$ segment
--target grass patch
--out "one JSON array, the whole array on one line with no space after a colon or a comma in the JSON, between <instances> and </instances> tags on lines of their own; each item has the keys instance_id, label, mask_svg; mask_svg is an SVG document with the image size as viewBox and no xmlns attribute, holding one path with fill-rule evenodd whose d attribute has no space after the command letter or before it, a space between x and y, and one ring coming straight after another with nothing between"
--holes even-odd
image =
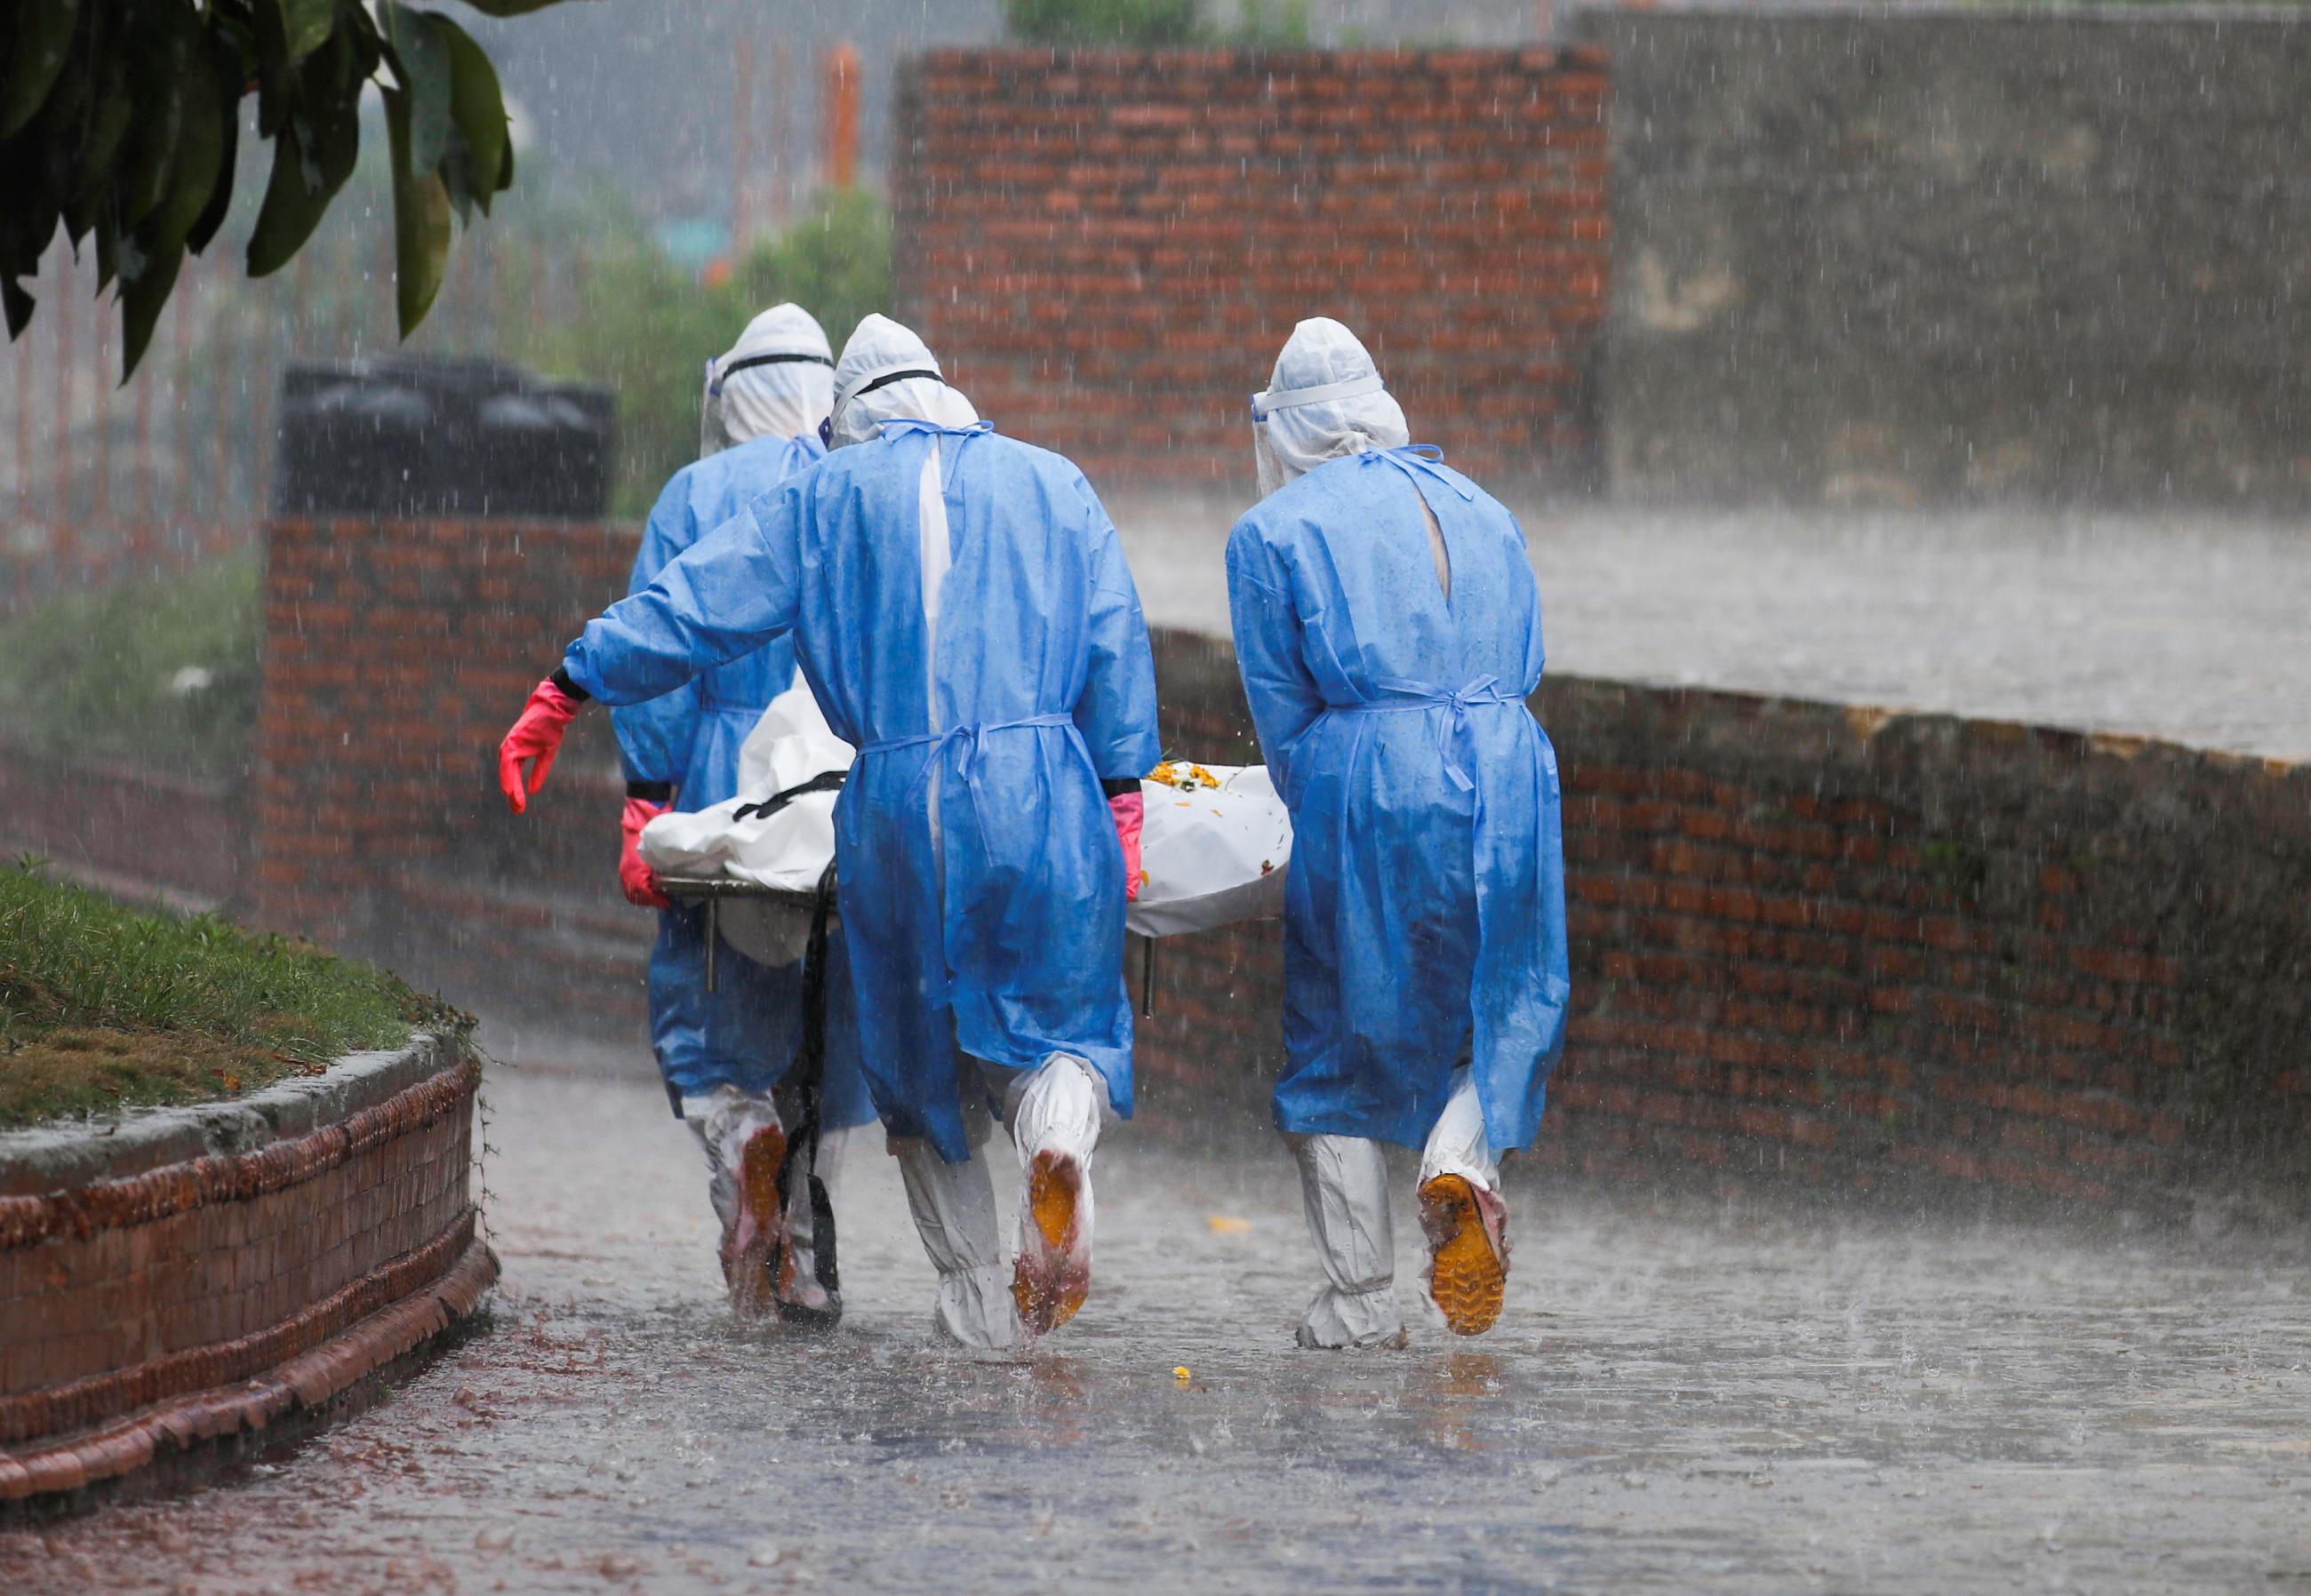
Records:
<instances>
[{"instance_id":1,"label":"grass patch","mask_svg":"<svg viewBox=\"0 0 2311 1596\"><path fill-rule=\"evenodd\" d=\"M472 1021L381 970L337 958L301 942L243 930L212 916L186 917L134 911L92 892L44 877L34 867L0 867L0 1129L131 1105L159 1105L230 1097L292 1074L315 1071L344 1051L399 1045L421 1024L465 1029Z\"/></svg>"},{"instance_id":2,"label":"grass patch","mask_svg":"<svg viewBox=\"0 0 2311 1596\"><path fill-rule=\"evenodd\" d=\"M253 549L208 562L190 571L122 583L94 593L65 595L0 624L0 697L8 728L47 752L116 756L144 765L231 777L247 767L257 711L261 625L260 562Z\"/></svg>"}]
</instances>

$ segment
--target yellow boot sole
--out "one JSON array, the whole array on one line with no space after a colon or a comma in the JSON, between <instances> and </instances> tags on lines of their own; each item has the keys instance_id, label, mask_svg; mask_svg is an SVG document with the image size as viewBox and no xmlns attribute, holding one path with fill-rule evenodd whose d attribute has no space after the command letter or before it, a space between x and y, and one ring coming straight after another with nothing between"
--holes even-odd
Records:
<instances>
[{"instance_id":1,"label":"yellow boot sole","mask_svg":"<svg viewBox=\"0 0 2311 1596\"><path fill-rule=\"evenodd\" d=\"M1025 1253L1015 1261L1014 1298L1021 1321L1032 1334L1045 1334L1072 1320L1089 1296L1088 1271L1064 1266L1064 1260L1075 1240L1081 1177L1072 1160L1048 1151L1037 1154L1030 1168L1026 1200L1029 1219L1042 1244L1042 1267L1034 1267Z\"/></svg>"},{"instance_id":2,"label":"yellow boot sole","mask_svg":"<svg viewBox=\"0 0 2311 1596\"><path fill-rule=\"evenodd\" d=\"M743 1211L734 1248L723 1261L733 1307L745 1313L759 1314L772 1311L773 1293L766 1265L781 1235L781 1207L777 1182L787 1149L783 1130L769 1126L750 1137L742 1150L737 1187Z\"/></svg>"},{"instance_id":3,"label":"yellow boot sole","mask_svg":"<svg viewBox=\"0 0 2311 1596\"><path fill-rule=\"evenodd\" d=\"M1430 1293L1453 1334L1478 1336L1492 1329L1503 1313L1507 1265L1489 1238L1469 1182L1462 1176L1444 1173L1431 1180L1420 1189L1421 1221L1431 1245Z\"/></svg>"}]
</instances>

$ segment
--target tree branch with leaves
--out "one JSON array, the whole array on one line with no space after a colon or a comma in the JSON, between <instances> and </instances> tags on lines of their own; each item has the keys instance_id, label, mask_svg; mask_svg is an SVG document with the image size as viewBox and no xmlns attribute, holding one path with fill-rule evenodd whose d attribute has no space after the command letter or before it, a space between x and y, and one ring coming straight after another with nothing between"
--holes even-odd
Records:
<instances>
[{"instance_id":1,"label":"tree branch with leaves","mask_svg":"<svg viewBox=\"0 0 2311 1596\"><path fill-rule=\"evenodd\" d=\"M374 82L383 100L394 191L398 324L405 337L423 321L441 285L454 215L468 223L513 182L514 154L497 74L479 43L446 14L386 0L14 0L0 11L0 303L12 340L30 325L37 304L27 286L60 228L76 253L93 239L100 290L113 285L123 327L124 380L135 371L188 253L202 254L222 229L232 196L245 99L256 96L256 135L274 146L270 175L246 253L249 274L263 278L289 262L310 238L357 163L364 91ZM497 18L538 11L558 0L465 0L475 11Z\"/></svg>"}]
</instances>

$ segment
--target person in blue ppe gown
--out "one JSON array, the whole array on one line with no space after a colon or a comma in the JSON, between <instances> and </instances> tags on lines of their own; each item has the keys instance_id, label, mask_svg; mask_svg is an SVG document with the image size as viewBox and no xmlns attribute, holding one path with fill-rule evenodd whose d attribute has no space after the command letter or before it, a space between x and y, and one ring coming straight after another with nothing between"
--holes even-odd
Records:
<instances>
[{"instance_id":1,"label":"person in blue ppe gown","mask_svg":"<svg viewBox=\"0 0 2311 1596\"><path fill-rule=\"evenodd\" d=\"M827 460L763 495L586 628L542 696L627 704L652 699L788 635L832 728L859 752L836 810L837 862L866 1075L939 1280L934 1326L970 1346L1005 1346L1065 1322L1088 1294L1093 1211L1089 1166L1104 1117L1130 1112L1132 1025L1123 977L1126 810L1136 835L1140 776L1159 759L1152 655L1135 587L1112 525L1081 472L1060 457L1000 435L950 386L922 341L894 321L869 316L838 362ZM989 1109L1002 1116L1024 1165L1018 1223L1007 1261L997 1235L990 1175L972 1147Z\"/></svg>"},{"instance_id":2,"label":"person in blue ppe gown","mask_svg":"<svg viewBox=\"0 0 2311 1596\"><path fill-rule=\"evenodd\" d=\"M721 1225L720 1259L734 1306L751 1314L776 1308L806 1321L840 1312L816 1278L808 1204L795 1202L782 1214L774 1181L795 1112L790 1088L784 1113L776 1096L800 1043L803 965L763 966L726 946L718 951L714 990L707 987L708 933L703 905L669 903L637 852L641 829L660 813L704 810L736 795L742 746L771 702L798 682L793 646L781 639L721 665L667 693L612 711L627 784L620 879L629 900L659 911L659 929L648 970L652 1049L676 1111L699 1139L710 1169L710 1197ZM783 303L755 317L729 352L709 362L702 406L702 458L670 478L648 519L629 590L644 590L665 566L756 497L824 457L818 428L833 406L833 356L820 324L800 307ZM839 932L831 941L822 1132L865 1123L874 1117L858 1060L858 1038ZM823 1135L814 1168L831 1186L844 1138Z\"/></svg>"},{"instance_id":3,"label":"person in blue ppe gown","mask_svg":"<svg viewBox=\"0 0 2311 1596\"><path fill-rule=\"evenodd\" d=\"M1411 448L1404 415L1361 343L1336 320L1302 322L1252 407L1261 500L1232 529L1225 563L1239 667L1267 762L1295 824L1286 917L1285 1069L1274 1094L1275 1118L1300 1164L1306 1216L1328 1278L1297 1331L1304 1347L1402 1345L1382 1142L1423 1149L1417 1195L1431 1251L1428 1295L1454 1332L1481 1334L1500 1313L1509 1254L1497 1161L1533 1139L1563 1038L1569 990L1557 759L1528 704L1545 662L1537 586L1522 529L1505 509L1430 449Z\"/></svg>"}]
</instances>

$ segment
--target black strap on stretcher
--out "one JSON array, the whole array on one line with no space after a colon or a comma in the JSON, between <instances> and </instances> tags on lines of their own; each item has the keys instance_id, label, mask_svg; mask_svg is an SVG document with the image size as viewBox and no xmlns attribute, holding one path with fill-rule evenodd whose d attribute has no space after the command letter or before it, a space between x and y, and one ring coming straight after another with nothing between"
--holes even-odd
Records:
<instances>
[{"instance_id":1,"label":"black strap on stretcher","mask_svg":"<svg viewBox=\"0 0 2311 1596\"><path fill-rule=\"evenodd\" d=\"M815 1171L821 1135L827 1033L829 927L837 891L837 865L830 859L816 885L804 970L801 1036L789 1077L796 1086L797 1110L777 1182L783 1213L799 1199L807 1202L811 1217L815 1277L830 1299L832 1311L822 1312L779 1299L778 1309L784 1321L814 1328L832 1329L840 1317L840 1290L833 1211L824 1183ZM782 1276L786 1239L782 1226L778 1251L769 1261L773 1282ZM834 786L840 786L842 772L831 772ZM775 805L804 789L770 800Z\"/></svg>"},{"instance_id":2,"label":"black strap on stretcher","mask_svg":"<svg viewBox=\"0 0 2311 1596\"><path fill-rule=\"evenodd\" d=\"M836 770L820 772L804 782L781 791L760 802L741 807L734 813L733 821L741 821L752 818L768 818L779 813L799 797L840 789L845 785L848 771Z\"/></svg>"}]
</instances>

